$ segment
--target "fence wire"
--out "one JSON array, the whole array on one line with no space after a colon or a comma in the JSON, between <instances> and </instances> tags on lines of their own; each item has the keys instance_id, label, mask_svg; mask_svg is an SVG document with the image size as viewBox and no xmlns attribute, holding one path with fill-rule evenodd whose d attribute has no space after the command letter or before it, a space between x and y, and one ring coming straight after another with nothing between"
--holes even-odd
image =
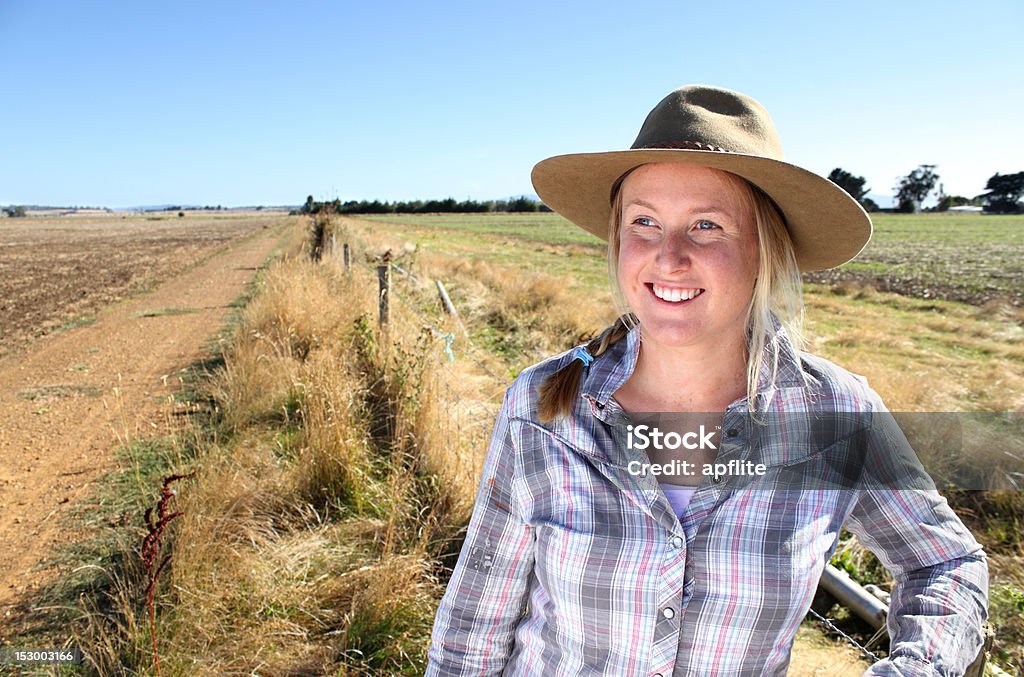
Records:
<instances>
[{"instance_id":1,"label":"fence wire","mask_svg":"<svg viewBox=\"0 0 1024 677\"><path fill-rule=\"evenodd\" d=\"M839 628L827 618L819 614L812 609L808 609L808 615L812 616L823 626L828 630L838 635L859 651L864 656L873 662L877 662L881 660L879 656L869 650L866 645L862 645L855 639ZM882 635L882 631L879 631L867 644L869 645Z\"/></svg>"}]
</instances>

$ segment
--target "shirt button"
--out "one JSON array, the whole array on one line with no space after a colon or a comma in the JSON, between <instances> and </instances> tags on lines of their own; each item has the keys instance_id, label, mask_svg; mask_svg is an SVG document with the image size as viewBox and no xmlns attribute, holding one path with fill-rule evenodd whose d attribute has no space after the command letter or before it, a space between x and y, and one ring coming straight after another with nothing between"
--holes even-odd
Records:
<instances>
[{"instance_id":1,"label":"shirt button","mask_svg":"<svg viewBox=\"0 0 1024 677\"><path fill-rule=\"evenodd\" d=\"M735 438L738 434L738 430L734 428L731 428L726 431L726 435L731 438Z\"/></svg>"},{"instance_id":2,"label":"shirt button","mask_svg":"<svg viewBox=\"0 0 1024 677\"><path fill-rule=\"evenodd\" d=\"M678 549L683 547L684 542L682 538L678 536L672 538L671 543L672 546Z\"/></svg>"},{"instance_id":3,"label":"shirt button","mask_svg":"<svg viewBox=\"0 0 1024 677\"><path fill-rule=\"evenodd\" d=\"M656 673L651 677L663 677L662 673Z\"/></svg>"},{"instance_id":4,"label":"shirt button","mask_svg":"<svg viewBox=\"0 0 1024 677\"><path fill-rule=\"evenodd\" d=\"M671 607L667 607L663 609L663 616L667 619L672 619L675 615L675 611Z\"/></svg>"}]
</instances>

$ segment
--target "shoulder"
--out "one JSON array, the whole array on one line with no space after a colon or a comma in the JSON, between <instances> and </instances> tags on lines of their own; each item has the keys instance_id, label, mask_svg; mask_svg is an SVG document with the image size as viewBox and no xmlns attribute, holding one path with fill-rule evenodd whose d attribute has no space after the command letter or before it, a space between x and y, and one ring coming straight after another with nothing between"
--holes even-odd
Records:
<instances>
[{"instance_id":1,"label":"shoulder","mask_svg":"<svg viewBox=\"0 0 1024 677\"><path fill-rule=\"evenodd\" d=\"M825 358L802 351L799 356L801 369L804 375L807 386L818 398L833 402L847 411L872 411L884 408L880 397L870 386L864 376L852 372Z\"/></svg>"}]
</instances>

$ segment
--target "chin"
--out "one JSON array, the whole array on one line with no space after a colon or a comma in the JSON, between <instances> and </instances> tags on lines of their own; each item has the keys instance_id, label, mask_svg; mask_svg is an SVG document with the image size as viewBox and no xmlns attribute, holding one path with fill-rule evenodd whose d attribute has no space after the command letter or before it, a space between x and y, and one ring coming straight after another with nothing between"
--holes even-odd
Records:
<instances>
[{"instance_id":1,"label":"chin","mask_svg":"<svg viewBox=\"0 0 1024 677\"><path fill-rule=\"evenodd\" d=\"M654 321L644 322L641 317L640 322L642 340L666 347L684 347L701 343L704 337L704 333L701 328L689 323L682 325L678 323L669 323Z\"/></svg>"}]
</instances>

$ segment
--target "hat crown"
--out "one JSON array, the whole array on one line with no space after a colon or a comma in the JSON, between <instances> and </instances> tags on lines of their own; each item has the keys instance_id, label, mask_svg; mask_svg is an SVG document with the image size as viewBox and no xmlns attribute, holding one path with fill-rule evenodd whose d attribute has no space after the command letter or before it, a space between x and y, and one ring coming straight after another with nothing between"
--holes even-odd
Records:
<instances>
[{"instance_id":1,"label":"hat crown","mask_svg":"<svg viewBox=\"0 0 1024 677\"><path fill-rule=\"evenodd\" d=\"M667 96L648 114L631 149L654 148L695 148L701 146L710 146L709 150L719 150L767 157L779 160L783 158L782 147L770 116L763 106L752 98L730 90L702 85L690 85L675 90Z\"/></svg>"}]
</instances>

